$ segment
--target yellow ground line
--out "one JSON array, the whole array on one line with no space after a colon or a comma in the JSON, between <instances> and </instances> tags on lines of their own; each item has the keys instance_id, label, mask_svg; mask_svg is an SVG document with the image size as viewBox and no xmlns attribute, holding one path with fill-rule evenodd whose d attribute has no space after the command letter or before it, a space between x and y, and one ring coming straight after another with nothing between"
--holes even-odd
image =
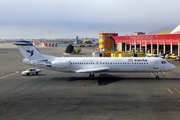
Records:
<instances>
[{"instance_id":1,"label":"yellow ground line","mask_svg":"<svg viewBox=\"0 0 180 120\"><path fill-rule=\"evenodd\" d=\"M180 95L180 92L175 88L175 89Z\"/></svg>"},{"instance_id":2,"label":"yellow ground line","mask_svg":"<svg viewBox=\"0 0 180 120\"><path fill-rule=\"evenodd\" d=\"M153 73L150 74L153 75Z\"/></svg>"},{"instance_id":3,"label":"yellow ground line","mask_svg":"<svg viewBox=\"0 0 180 120\"><path fill-rule=\"evenodd\" d=\"M171 75L169 73L165 73L162 75Z\"/></svg>"},{"instance_id":4,"label":"yellow ground line","mask_svg":"<svg viewBox=\"0 0 180 120\"><path fill-rule=\"evenodd\" d=\"M167 89L172 95L173 93L168 87Z\"/></svg>"},{"instance_id":5,"label":"yellow ground line","mask_svg":"<svg viewBox=\"0 0 180 120\"><path fill-rule=\"evenodd\" d=\"M171 74L176 75L174 73Z\"/></svg>"}]
</instances>

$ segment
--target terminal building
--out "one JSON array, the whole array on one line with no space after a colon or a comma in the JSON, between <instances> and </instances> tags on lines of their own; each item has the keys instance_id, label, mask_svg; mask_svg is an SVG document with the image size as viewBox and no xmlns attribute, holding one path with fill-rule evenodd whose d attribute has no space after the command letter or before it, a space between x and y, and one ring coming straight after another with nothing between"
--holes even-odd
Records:
<instances>
[{"instance_id":1,"label":"terminal building","mask_svg":"<svg viewBox=\"0 0 180 120\"><path fill-rule=\"evenodd\" d=\"M130 51L139 52L143 52L147 54L174 54L172 53L180 55L180 31L178 31L174 32L174 29L171 33L172 34L157 34L145 35L145 33L140 32L140 36L137 31L134 35L118 36L118 33L99 33L99 48L103 51ZM180 28L180 26L178 26L175 30L177 30L178 27Z\"/></svg>"}]
</instances>

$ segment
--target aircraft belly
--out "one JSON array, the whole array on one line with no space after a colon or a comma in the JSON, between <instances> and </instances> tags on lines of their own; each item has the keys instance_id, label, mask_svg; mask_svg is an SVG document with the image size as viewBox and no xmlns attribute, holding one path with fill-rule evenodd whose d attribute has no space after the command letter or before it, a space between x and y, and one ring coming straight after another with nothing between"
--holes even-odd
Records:
<instances>
[{"instance_id":1,"label":"aircraft belly","mask_svg":"<svg viewBox=\"0 0 180 120\"><path fill-rule=\"evenodd\" d=\"M133 70L136 71L144 71L142 72L148 71L148 67L137 67Z\"/></svg>"}]
</instances>

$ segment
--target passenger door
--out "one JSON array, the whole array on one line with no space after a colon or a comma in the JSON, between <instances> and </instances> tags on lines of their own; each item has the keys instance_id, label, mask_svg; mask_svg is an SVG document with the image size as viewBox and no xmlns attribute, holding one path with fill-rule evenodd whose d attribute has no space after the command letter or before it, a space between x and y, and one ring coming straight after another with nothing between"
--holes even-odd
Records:
<instances>
[{"instance_id":1,"label":"passenger door","mask_svg":"<svg viewBox=\"0 0 180 120\"><path fill-rule=\"evenodd\" d=\"M157 61L155 62L154 63L154 69L158 69L158 61Z\"/></svg>"}]
</instances>

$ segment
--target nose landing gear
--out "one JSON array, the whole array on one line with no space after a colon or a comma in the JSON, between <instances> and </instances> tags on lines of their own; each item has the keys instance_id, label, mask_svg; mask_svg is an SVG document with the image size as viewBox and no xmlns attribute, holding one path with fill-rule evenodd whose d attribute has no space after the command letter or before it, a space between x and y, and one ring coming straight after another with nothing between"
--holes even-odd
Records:
<instances>
[{"instance_id":1,"label":"nose landing gear","mask_svg":"<svg viewBox=\"0 0 180 120\"><path fill-rule=\"evenodd\" d=\"M157 74L156 79L159 79L159 76Z\"/></svg>"}]
</instances>

